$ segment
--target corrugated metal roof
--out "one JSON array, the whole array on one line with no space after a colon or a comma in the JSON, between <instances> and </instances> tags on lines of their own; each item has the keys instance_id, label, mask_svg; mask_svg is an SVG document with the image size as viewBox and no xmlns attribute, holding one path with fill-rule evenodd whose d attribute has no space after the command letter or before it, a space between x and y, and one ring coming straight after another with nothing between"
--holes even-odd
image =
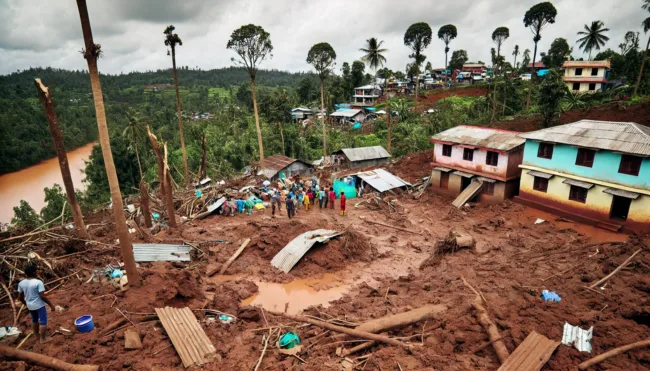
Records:
<instances>
[{"instance_id":1,"label":"corrugated metal roof","mask_svg":"<svg viewBox=\"0 0 650 371\"><path fill-rule=\"evenodd\" d=\"M582 188L589 190L595 185L592 183L584 182L572 179L565 179L562 184L566 184Z\"/></svg>"},{"instance_id":2,"label":"corrugated metal roof","mask_svg":"<svg viewBox=\"0 0 650 371\"><path fill-rule=\"evenodd\" d=\"M133 244L133 251L136 262L145 262L162 261L177 262L190 261L190 247L186 245L158 244Z\"/></svg>"},{"instance_id":3,"label":"corrugated metal roof","mask_svg":"<svg viewBox=\"0 0 650 371\"><path fill-rule=\"evenodd\" d=\"M386 149L381 146L375 146L371 147L349 148L342 149L337 152L343 152L348 159L348 160L354 162L359 161L388 158L392 156L390 154Z\"/></svg>"},{"instance_id":4,"label":"corrugated metal roof","mask_svg":"<svg viewBox=\"0 0 650 371\"><path fill-rule=\"evenodd\" d=\"M553 177L555 175L547 173L533 170L530 171L528 171L527 174L528 174L535 177L539 177L545 179L549 179Z\"/></svg>"},{"instance_id":5,"label":"corrugated metal roof","mask_svg":"<svg viewBox=\"0 0 650 371\"><path fill-rule=\"evenodd\" d=\"M585 67L598 67L611 68L611 63L608 59L603 61L566 61L564 62L562 67L564 68Z\"/></svg>"},{"instance_id":6,"label":"corrugated metal roof","mask_svg":"<svg viewBox=\"0 0 650 371\"><path fill-rule=\"evenodd\" d=\"M290 242L280 251L276 255L271 261L271 265L287 274L316 242L324 243L335 237L340 235L342 233L332 230L319 229L312 231L306 232L296 237Z\"/></svg>"},{"instance_id":7,"label":"corrugated metal roof","mask_svg":"<svg viewBox=\"0 0 650 371\"><path fill-rule=\"evenodd\" d=\"M637 198L641 195L639 193L631 192L619 189L613 188L608 188L602 191L605 193L626 198L628 198L634 200L639 199Z\"/></svg>"},{"instance_id":8,"label":"corrugated metal roof","mask_svg":"<svg viewBox=\"0 0 650 371\"><path fill-rule=\"evenodd\" d=\"M394 175L383 169L377 169L369 171L354 174L359 177L375 189L380 192L384 192L392 189L407 186L411 186L411 184Z\"/></svg>"},{"instance_id":9,"label":"corrugated metal roof","mask_svg":"<svg viewBox=\"0 0 650 371\"><path fill-rule=\"evenodd\" d=\"M465 63L467 64L463 64L462 68L485 68L485 64L475 63Z\"/></svg>"},{"instance_id":10,"label":"corrugated metal roof","mask_svg":"<svg viewBox=\"0 0 650 371\"><path fill-rule=\"evenodd\" d=\"M523 138L539 141L565 144L583 147L600 149L645 156L650 156L650 128L633 122L619 122L586 120L582 120L573 123L544 129L519 135Z\"/></svg>"},{"instance_id":11,"label":"corrugated metal roof","mask_svg":"<svg viewBox=\"0 0 650 371\"><path fill-rule=\"evenodd\" d=\"M472 178L476 175L470 173L466 173L461 171L455 171L451 174L454 174L463 177L468 178Z\"/></svg>"},{"instance_id":12,"label":"corrugated metal roof","mask_svg":"<svg viewBox=\"0 0 650 371\"><path fill-rule=\"evenodd\" d=\"M573 326L566 322L565 321L563 332L562 340L562 344L567 345L574 345L579 351L591 353L592 349L591 341L592 337L593 330L593 326L586 330L580 328L576 326Z\"/></svg>"},{"instance_id":13,"label":"corrugated metal roof","mask_svg":"<svg viewBox=\"0 0 650 371\"><path fill-rule=\"evenodd\" d=\"M506 151L511 150L523 144L525 140L519 137L519 132L472 126L460 125L437 134L430 138L434 141L450 142L459 144L470 145L491 149Z\"/></svg>"},{"instance_id":14,"label":"corrugated metal roof","mask_svg":"<svg viewBox=\"0 0 650 371\"><path fill-rule=\"evenodd\" d=\"M362 110L358 109L347 109L345 110L333 112L333 113L329 115L332 117L346 117L350 118L355 116L358 114L363 112Z\"/></svg>"},{"instance_id":15,"label":"corrugated metal roof","mask_svg":"<svg viewBox=\"0 0 650 371\"><path fill-rule=\"evenodd\" d=\"M264 169L270 169L274 170L279 171L298 160L281 155L274 155L264 159Z\"/></svg>"},{"instance_id":16,"label":"corrugated metal roof","mask_svg":"<svg viewBox=\"0 0 650 371\"><path fill-rule=\"evenodd\" d=\"M226 199L226 197L222 197L212 204L208 206L207 211L210 213L214 212L216 210L222 205L225 203Z\"/></svg>"}]
</instances>

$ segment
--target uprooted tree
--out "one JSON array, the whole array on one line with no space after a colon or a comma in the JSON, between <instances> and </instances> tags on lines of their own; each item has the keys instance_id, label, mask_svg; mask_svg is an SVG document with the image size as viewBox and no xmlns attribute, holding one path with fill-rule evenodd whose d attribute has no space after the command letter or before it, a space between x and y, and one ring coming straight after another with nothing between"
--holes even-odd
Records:
<instances>
[{"instance_id":1,"label":"uprooted tree","mask_svg":"<svg viewBox=\"0 0 650 371\"><path fill-rule=\"evenodd\" d=\"M161 147L156 136L150 130L149 126L147 126L147 134L157 159L158 173L160 185L160 194L161 200L165 204L168 216L168 224L172 229L177 227L175 218L173 196L173 191L171 175L167 161L167 145L166 143Z\"/></svg>"}]
</instances>

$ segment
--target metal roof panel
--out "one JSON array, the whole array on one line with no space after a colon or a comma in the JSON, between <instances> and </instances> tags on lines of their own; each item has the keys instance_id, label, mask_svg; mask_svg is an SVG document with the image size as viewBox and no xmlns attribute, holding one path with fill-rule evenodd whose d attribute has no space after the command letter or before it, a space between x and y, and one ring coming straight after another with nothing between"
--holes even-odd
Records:
<instances>
[{"instance_id":1,"label":"metal roof panel","mask_svg":"<svg viewBox=\"0 0 650 371\"><path fill-rule=\"evenodd\" d=\"M354 174L359 177L375 189L380 192L384 192L392 189L407 186L411 186L411 184L394 175L383 169L377 169L369 171Z\"/></svg>"},{"instance_id":2,"label":"metal roof panel","mask_svg":"<svg viewBox=\"0 0 650 371\"><path fill-rule=\"evenodd\" d=\"M450 142L465 145L469 145L498 150L507 151L511 150L519 146L524 144L525 140L519 137L519 132L473 126L461 125L444 131L435 135L431 139L435 141Z\"/></svg>"},{"instance_id":3,"label":"metal roof panel","mask_svg":"<svg viewBox=\"0 0 650 371\"><path fill-rule=\"evenodd\" d=\"M381 146L374 146L372 147L348 148L343 149L339 150L344 153L348 160L354 162L359 161L388 158L391 157L390 153L385 149Z\"/></svg>"}]
</instances>

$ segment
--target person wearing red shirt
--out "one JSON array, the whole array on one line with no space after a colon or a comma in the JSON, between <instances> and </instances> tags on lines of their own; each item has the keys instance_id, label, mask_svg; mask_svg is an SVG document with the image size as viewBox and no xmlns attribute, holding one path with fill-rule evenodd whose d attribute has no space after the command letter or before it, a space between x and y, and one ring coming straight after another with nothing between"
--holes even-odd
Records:
<instances>
[{"instance_id":1,"label":"person wearing red shirt","mask_svg":"<svg viewBox=\"0 0 650 371\"><path fill-rule=\"evenodd\" d=\"M329 193L329 197L330 207L332 209L334 209L335 200L336 198L336 194L333 188L332 187Z\"/></svg>"},{"instance_id":2,"label":"person wearing red shirt","mask_svg":"<svg viewBox=\"0 0 650 371\"><path fill-rule=\"evenodd\" d=\"M344 192L341 192L340 197L340 204L341 216L345 216L346 201L346 197Z\"/></svg>"}]
</instances>

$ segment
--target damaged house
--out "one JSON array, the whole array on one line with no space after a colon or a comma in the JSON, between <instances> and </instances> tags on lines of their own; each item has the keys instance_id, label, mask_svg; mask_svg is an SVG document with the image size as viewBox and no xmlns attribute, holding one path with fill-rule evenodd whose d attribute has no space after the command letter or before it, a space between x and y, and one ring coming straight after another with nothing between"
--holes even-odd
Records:
<instances>
[{"instance_id":1,"label":"damaged house","mask_svg":"<svg viewBox=\"0 0 650 371\"><path fill-rule=\"evenodd\" d=\"M288 178L296 175L305 176L310 176L314 167L307 162L291 158L281 155L274 155L264 159L264 167L258 174L267 177L269 180L274 181L280 178Z\"/></svg>"},{"instance_id":2,"label":"damaged house","mask_svg":"<svg viewBox=\"0 0 650 371\"><path fill-rule=\"evenodd\" d=\"M520 193L516 200L533 207L558 214L577 221L597 225L604 228L617 231L621 229L650 232L650 128L636 123L582 120L574 123L549 128L520 135L526 140L522 169Z\"/></svg>"},{"instance_id":3,"label":"damaged house","mask_svg":"<svg viewBox=\"0 0 650 371\"><path fill-rule=\"evenodd\" d=\"M518 192L521 170L519 166L522 161L524 144L525 140L519 137L519 132L463 125L461 125L442 132L432 137L430 141L435 144L433 157L432 186L443 192L458 197L454 205L459 207L472 200L489 201L497 202L515 196Z\"/></svg>"}]
</instances>

